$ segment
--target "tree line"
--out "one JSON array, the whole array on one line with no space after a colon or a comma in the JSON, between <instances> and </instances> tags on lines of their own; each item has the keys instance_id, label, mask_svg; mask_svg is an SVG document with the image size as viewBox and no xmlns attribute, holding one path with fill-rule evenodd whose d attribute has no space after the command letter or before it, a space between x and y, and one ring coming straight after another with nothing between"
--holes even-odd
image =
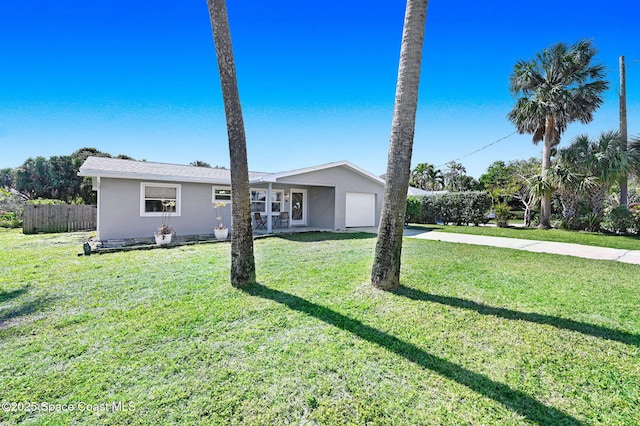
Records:
<instances>
[{"instance_id":1,"label":"tree line","mask_svg":"<svg viewBox=\"0 0 640 426\"><path fill-rule=\"evenodd\" d=\"M565 229L599 231L604 220L610 230L621 230L611 224L611 215L625 215L624 211L634 214L640 201L640 184L638 180L640 169L640 137L630 138L627 144L617 131L603 131L596 139L584 134L575 137L569 146L552 150L548 169L541 171L542 159L532 158L527 160L499 161L493 162L479 179L479 186L488 192L492 199L495 210L508 212L512 209L524 211L524 223L527 227L532 225L534 214L539 215L540 211L539 206L546 191L551 195L551 218L555 219L555 226ZM620 204L620 181L623 176L630 178L628 195L631 211L627 207Z\"/></svg>"},{"instance_id":2,"label":"tree line","mask_svg":"<svg viewBox=\"0 0 640 426\"><path fill-rule=\"evenodd\" d=\"M487 170L478 180L466 175L464 166L458 163L449 163L444 171L428 163L419 163L411 172L411 185L424 190L458 192L483 190L490 195L494 211L501 212L508 216L511 210L523 211L524 226L532 226L534 219L540 220L540 205L545 190L551 193L551 213L556 225L565 229L599 231L604 220L611 230L621 230L611 224L611 215L626 215L626 208L619 203L619 181L624 176L630 176L628 199L634 213L640 201L640 183L637 178L640 171L640 137L631 138L627 145L616 131L604 131L596 139L584 134L576 136L568 147L552 149L549 168L543 172L541 159L533 158L508 161L495 161L488 166Z\"/></svg>"},{"instance_id":3,"label":"tree line","mask_svg":"<svg viewBox=\"0 0 640 426\"><path fill-rule=\"evenodd\" d=\"M122 154L116 156L100 151L95 148L81 148L69 155L52 156L48 158L41 156L28 158L23 164L15 168L7 168L0 170L1 184L3 188L21 196L24 200L49 199L60 200L67 203L86 204L96 204L96 195L92 188L91 178L78 176L79 168L89 156L129 159L134 159Z\"/></svg>"},{"instance_id":4,"label":"tree line","mask_svg":"<svg viewBox=\"0 0 640 426\"><path fill-rule=\"evenodd\" d=\"M96 193L92 189L92 181L90 177L78 177L79 168L89 156L136 160L132 157L124 154L112 155L94 148L85 147L79 149L68 155L52 156L48 158L41 156L28 158L23 164L15 168L8 168L0 169L0 187L25 201L41 199L59 200L71 204L96 204ZM200 167L213 167L208 163L201 160L195 160L189 165ZM219 165L214 168L224 168Z\"/></svg>"}]
</instances>

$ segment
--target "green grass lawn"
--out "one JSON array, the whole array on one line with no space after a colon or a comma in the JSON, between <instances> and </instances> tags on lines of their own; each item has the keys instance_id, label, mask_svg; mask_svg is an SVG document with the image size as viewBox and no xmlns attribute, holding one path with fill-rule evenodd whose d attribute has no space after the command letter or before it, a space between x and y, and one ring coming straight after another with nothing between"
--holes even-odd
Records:
<instances>
[{"instance_id":1,"label":"green grass lawn","mask_svg":"<svg viewBox=\"0 0 640 426\"><path fill-rule=\"evenodd\" d=\"M629 250L640 250L640 238L635 236L611 235L578 231L570 231L558 229L543 230L535 228L512 227L506 228L501 228L486 226L479 226L429 225L413 224L409 227L417 229L435 230L441 232L445 232L480 235L504 237L546 241L564 242Z\"/></svg>"},{"instance_id":2,"label":"green grass lawn","mask_svg":"<svg viewBox=\"0 0 640 426\"><path fill-rule=\"evenodd\" d=\"M403 253L403 288L395 294L374 290L367 284L375 240L373 235L320 233L257 240L255 246L259 283L241 291L228 285L230 246L225 243L79 257L82 234L25 236L14 230L0 230L0 402L48 404L75 404L76 409L50 413L0 410L0 424L259 424L500 425L640 424L640 266L477 246L405 239ZM112 403L123 403L123 410L112 410Z\"/></svg>"}]
</instances>

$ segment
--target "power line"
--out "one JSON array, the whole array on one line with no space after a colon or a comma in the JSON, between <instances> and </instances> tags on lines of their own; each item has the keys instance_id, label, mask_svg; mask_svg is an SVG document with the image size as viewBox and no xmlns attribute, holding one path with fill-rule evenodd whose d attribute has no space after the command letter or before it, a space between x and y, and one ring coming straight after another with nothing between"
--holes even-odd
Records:
<instances>
[{"instance_id":1,"label":"power line","mask_svg":"<svg viewBox=\"0 0 640 426\"><path fill-rule=\"evenodd\" d=\"M438 168L442 167L452 162L456 162L460 160L470 156L483 150L504 140L517 133L519 132L515 131L514 132L501 138L482 147L465 155L435 167Z\"/></svg>"}]
</instances>

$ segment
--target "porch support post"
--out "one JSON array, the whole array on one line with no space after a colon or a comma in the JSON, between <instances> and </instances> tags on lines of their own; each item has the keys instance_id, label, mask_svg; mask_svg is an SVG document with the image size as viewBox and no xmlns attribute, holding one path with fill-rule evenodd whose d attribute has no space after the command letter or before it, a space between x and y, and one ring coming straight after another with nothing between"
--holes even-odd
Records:
<instances>
[{"instance_id":1,"label":"porch support post","mask_svg":"<svg viewBox=\"0 0 640 426\"><path fill-rule=\"evenodd\" d=\"M266 203L267 225L267 232L270 233L272 232L272 220L271 216L272 210L272 183L270 182L269 181L268 186Z\"/></svg>"}]
</instances>

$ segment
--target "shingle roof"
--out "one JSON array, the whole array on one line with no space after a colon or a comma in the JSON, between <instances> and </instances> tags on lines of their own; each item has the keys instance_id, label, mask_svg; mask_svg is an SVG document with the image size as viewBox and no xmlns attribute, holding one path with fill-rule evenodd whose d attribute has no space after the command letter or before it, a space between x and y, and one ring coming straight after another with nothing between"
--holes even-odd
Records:
<instances>
[{"instance_id":1,"label":"shingle roof","mask_svg":"<svg viewBox=\"0 0 640 426\"><path fill-rule=\"evenodd\" d=\"M313 166L304 168L269 174L259 177L259 180L267 182L275 182L282 178L308 173L327 169L335 167L344 167L369 179L379 184L384 185L384 180L372 174L365 170L360 168L345 160Z\"/></svg>"},{"instance_id":2,"label":"shingle roof","mask_svg":"<svg viewBox=\"0 0 640 426\"><path fill-rule=\"evenodd\" d=\"M121 178L150 179L155 180L211 183L230 184L230 170L182 165L110 158L90 156L82 165L78 174L82 176L95 176ZM249 180L255 180L270 173L249 172Z\"/></svg>"},{"instance_id":3,"label":"shingle roof","mask_svg":"<svg viewBox=\"0 0 640 426\"><path fill-rule=\"evenodd\" d=\"M103 157L89 156L80 168L78 176L93 176L150 180L206 183L230 185L230 170L213 168L131 160ZM280 178L311 172L333 167L346 167L374 181L384 185L384 180L346 161L341 161L277 173L249 172L249 181L254 182L275 182ZM410 187L407 195L424 195L438 193L431 191L426 191Z\"/></svg>"}]
</instances>

